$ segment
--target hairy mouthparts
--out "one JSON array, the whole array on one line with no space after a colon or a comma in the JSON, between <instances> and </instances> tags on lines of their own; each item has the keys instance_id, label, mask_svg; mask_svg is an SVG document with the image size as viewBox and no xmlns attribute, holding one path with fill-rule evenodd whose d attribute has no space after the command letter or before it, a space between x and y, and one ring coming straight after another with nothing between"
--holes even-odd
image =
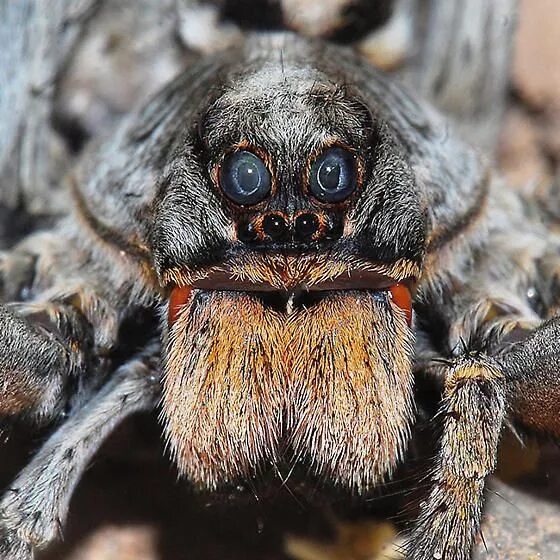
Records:
<instances>
[{"instance_id":1,"label":"hairy mouthparts","mask_svg":"<svg viewBox=\"0 0 560 560\"><path fill-rule=\"evenodd\" d=\"M326 474L335 482L359 491L369 488L390 474L404 453L413 415L413 403L411 367L413 342L410 327L410 294L405 286L398 284L385 290L321 291L311 305L290 306L291 295L286 298L289 314L269 304L256 292L175 288L170 297L162 415L169 445L181 473L200 486L213 489L223 484L255 475L265 464L288 460L305 460L319 474Z\"/></svg>"}]
</instances>

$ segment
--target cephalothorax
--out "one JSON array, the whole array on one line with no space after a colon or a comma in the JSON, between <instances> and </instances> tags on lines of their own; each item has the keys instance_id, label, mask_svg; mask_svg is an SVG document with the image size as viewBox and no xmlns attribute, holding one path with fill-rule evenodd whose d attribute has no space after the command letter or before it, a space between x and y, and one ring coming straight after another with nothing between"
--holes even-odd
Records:
<instances>
[{"instance_id":1,"label":"cephalothorax","mask_svg":"<svg viewBox=\"0 0 560 560\"><path fill-rule=\"evenodd\" d=\"M153 407L161 392L161 420L179 470L194 483L211 489L253 474L269 462L301 460L334 482L363 493L391 475L406 450L414 420L414 374L419 371L443 386L441 440L431 476L432 489L409 536L408 557L419 560L468 558L479 523L485 477L493 470L500 429L508 417L526 428L560 436L560 379L556 367L560 325L554 317L557 299L558 239L537 208L508 191L472 149L453 136L443 118L347 50L292 37L269 35L191 67L89 154L71 181L76 210L54 230L28 238L1 259L5 306L0 307L0 415L46 419L69 410L70 415L12 486L18 489L0 502L0 553L7 558L23 558L55 537L82 468L115 422L137 409ZM142 327L132 343L126 331L140 321ZM58 491L42 494L46 481Z\"/></svg>"}]
</instances>

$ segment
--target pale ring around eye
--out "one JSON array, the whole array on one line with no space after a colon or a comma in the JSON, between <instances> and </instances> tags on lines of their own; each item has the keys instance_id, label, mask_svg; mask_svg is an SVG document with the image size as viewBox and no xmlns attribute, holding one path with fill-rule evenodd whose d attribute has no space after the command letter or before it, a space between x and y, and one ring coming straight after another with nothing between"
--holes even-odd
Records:
<instances>
[{"instance_id":1,"label":"pale ring around eye","mask_svg":"<svg viewBox=\"0 0 560 560\"><path fill-rule=\"evenodd\" d=\"M334 147L326 150L314 161L311 167L309 181L309 187L311 194L321 202L330 203L335 203L340 202L346 199L353 193L357 186L357 168L356 161L353 154L349 151L340 147Z\"/></svg>"},{"instance_id":2,"label":"pale ring around eye","mask_svg":"<svg viewBox=\"0 0 560 560\"><path fill-rule=\"evenodd\" d=\"M271 190L271 176L265 164L258 156L251 152L242 150L229 154L224 160L220 168L219 177L220 185L225 195L231 200L237 204L242 205L252 205L258 203L268 196Z\"/></svg>"}]
</instances>

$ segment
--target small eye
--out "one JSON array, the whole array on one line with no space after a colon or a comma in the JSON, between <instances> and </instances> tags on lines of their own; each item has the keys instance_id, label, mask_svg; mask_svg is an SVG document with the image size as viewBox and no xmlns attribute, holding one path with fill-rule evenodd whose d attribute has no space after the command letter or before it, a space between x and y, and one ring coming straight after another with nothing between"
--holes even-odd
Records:
<instances>
[{"instance_id":1,"label":"small eye","mask_svg":"<svg viewBox=\"0 0 560 560\"><path fill-rule=\"evenodd\" d=\"M263 161L253 153L248 151L237 151L227 156L222 165L220 171L219 179L221 187L226 195L234 202L241 205L250 205L258 203L262 200L270 193L271 187L271 179L270 174Z\"/></svg>"},{"instance_id":2,"label":"small eye","mask_svg":"<svg viewBox=\"0 0 560 560\"><path fill-rule=\"evenodd\" d=\"M335 147L327 150L313 162L310 173L309 186L311 192L319 201L330 203L334 203L339 202L349 197L355 189L357 184L357 172L355 159L351 153L343 148Z\"/></svg>"}]
</instances>

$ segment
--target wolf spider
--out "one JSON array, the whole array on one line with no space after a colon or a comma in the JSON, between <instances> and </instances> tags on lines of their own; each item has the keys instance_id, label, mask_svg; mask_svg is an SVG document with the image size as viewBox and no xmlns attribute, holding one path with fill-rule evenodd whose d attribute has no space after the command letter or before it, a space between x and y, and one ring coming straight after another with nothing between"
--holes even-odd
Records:
<instances>
[{"instance_id":1,"label":"wolf spider","mask_svg":"<svg viewBox=\"0 0 560 560\"><path fill-rule=\"evenodd\" d=\"M117 423L133 412L161 406L161 422L178 471L196 485L213 490L282 460L303 462L335 484L362 494L389 477L404 457L415 420L414 379L420 374L442 388L438 415L442 431L429 475L430 491L407 538L406 553L411 560L468 559L481 519L485 479L494 470L500 433L507 422L535 432L560 437L560 402L558 294L559 238L545 209L509 190L476 151L455 136L442 116L348 50L318 42L268 35L193 65L87 153L69 183L75 209L51 230L31 235L1 257L2 305L0 309L0 413L5 423L17 417L40 423L58 420L58 427L10 487L0 503L0 552L3 558L24 560L56 538L67 514L70 496L92 455ZM141 336L132 344L126 330L142 320Z\"/></svg>"}]
</instances>

